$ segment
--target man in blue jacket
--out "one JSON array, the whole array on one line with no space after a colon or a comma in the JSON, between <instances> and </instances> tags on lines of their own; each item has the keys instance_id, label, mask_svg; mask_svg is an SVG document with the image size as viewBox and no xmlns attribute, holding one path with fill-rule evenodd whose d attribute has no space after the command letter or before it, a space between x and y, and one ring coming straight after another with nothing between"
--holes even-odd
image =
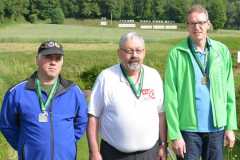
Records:
<instances>
[{"instance_id":1,"label":"man in blue jacket","mask_svg":"<svg viewBox=\"0 0 240 160\"><path fill-rule=\"evenodd\" d=\"M77 159L77 142L84 134L88 120L87 115L87 105L85 99L84 91L73 82L65 79L60 74L61 68L62 68L64 52L63 53L62 45L55 41L44 41L38 49L38 54L36 57L36 63L38 66L38 70L29 78L17 84L8 90L3 100L0 118L0 130L8 142L14 149L18 151L19 160L72 160Z\"/></svg>"}]
</instances>

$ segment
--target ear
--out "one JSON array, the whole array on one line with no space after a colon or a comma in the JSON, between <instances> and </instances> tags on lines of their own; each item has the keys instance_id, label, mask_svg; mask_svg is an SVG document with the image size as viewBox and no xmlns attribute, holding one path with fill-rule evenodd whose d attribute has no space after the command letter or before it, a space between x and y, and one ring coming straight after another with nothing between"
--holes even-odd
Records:
<instances>
[{"instance_id":1,"label":"ear","mask_svg":"<svg viewBox=\"0 0 240 160\"><path fill-rule=\"evenodd\" d=\"M39 65L39 59L37 54L36 59L36 64Z\"/></svg>"},{"instance_id":2,"label":"ear","mask_svg":"<svg viewBox=\"0 0 240 160\"><path fill-rule=\"evenodd\" d=\"M189 33L189 25L186 23L185 22L186 29Z\"/></svg>"},{"instance_id":3,"label":"ear","mask_svg":"<svg viewBox=\"0 0 240 160\"><path fill-rule=\"evenodd\" d=\"M210 19L207 23L207 29L209 29L211 25Z\"/></svg>"},{"instance_id":4,"label":"ear","mask_svg":"<svg viewBox=\"0 0 240 160\"><path fill-rule=\"evenodd\" d=\"M118 56L121 60L120 56L121 57L120 49L117 50L118 54Z\"/></svg>"},{"instance_id":5,"label":"ear","mask_svg":"<svg viewBox=\"0 0 240 160\"><path fill-rule=\"evenodd\" d=\"M144 51L142 59L143 57L143 61L144 60L146 52L146 48L144 48Z\"/></svg>"}]
</instances>

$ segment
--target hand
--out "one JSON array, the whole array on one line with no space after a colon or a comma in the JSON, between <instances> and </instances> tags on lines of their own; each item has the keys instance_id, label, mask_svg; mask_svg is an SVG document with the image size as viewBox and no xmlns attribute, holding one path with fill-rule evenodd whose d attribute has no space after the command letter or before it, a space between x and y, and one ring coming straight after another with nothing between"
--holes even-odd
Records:
<instances>
[{"instance_id":1,"label":"hand","mask_svg":"<svg viewBox=\"0 0 240 160\"><path fill-rule=\"evenodd\" d=\"M224 135L224 147L225 145L227 150L228 149L233 148L235 141L235 136L233 131L231 130L225 130ZM226 143L228 140L228 144L226 147Z\"/></svg>"},{"instance_id":2,"label":"hand","mask_svg":"<svg viewBox=\"0 0 240 160\"><path fill-rule=\"evenodd\" d=\"M160 145L159 150L158 156L158 160L167 160L167 146Z\"/></svg>"},{"instance_id":3,"label":"hand","mask_svg":"<svg viewBox=\"0 0 240 160\"><path fill-rule=\"evenodd\" d=\"M94 153L90 154L89 160L103 160L103 159L100 153L98 152L96 153L92 154Z\"/></svg>"},{"instance_id":4,"label":"hand","mask_svg":"<svg viewBox=\"0 0 240 160\"><path fill-rule=\"evenodd\" d=\"M184 158L184 153L186 153L186 148L185 143L183 139L184 138L180 138L180 139L173 140L172 143L172 148L175 154L182 158Z\"/></svg>"}]
</instances>

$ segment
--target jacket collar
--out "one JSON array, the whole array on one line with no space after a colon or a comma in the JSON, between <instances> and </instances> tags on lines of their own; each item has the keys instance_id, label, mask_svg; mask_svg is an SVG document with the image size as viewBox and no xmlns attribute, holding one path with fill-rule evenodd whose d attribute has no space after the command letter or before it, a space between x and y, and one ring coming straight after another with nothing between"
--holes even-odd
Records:
<instances>
[{"instance_id":1,"label":"jacket collar","mask_svg":"<svg viewBox=\"0 0 240 160\"><path fill-rule=\"evenodd\" d=\"M28 81L25 87L26 90L36 90L36 86L35 82L36 76L37 71L35 72L34 72L28 80ZM61 86L66 89L74 85L75 85L75 83L71 81L64 79L61 74L59 74L59 78Z\"/></svg>"},{"instance_id":2,"label":"jacket collar","mask_svg":"<svg viewBox=\"0 0 240 160\"><path fill-rule=\"evenodd\" d=\"M179 44L177 46L178 49L181 50L188 52L190 55L191 53L191 51L188 45L188 36L186 39ZM218 51L218 49L219 49L217 45L215 45L215 41L211 39L208 37L207 36L208 42L210 45L210 49L211 47L210 51Z\"/></svg>"}]
</instances>

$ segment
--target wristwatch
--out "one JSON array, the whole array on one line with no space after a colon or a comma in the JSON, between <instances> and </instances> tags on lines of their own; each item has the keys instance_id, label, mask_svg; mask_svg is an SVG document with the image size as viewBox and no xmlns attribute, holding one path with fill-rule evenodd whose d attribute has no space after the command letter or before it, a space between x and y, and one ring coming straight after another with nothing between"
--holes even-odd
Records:
<instances>
[{"instance_id":1,"label":"wristwatch","mask_svg":"<svg viewBox=\"0 0 240 160\"><path fill-rule=\"evenodd\" d=\"M169 147L168 146L168 142L159 142L160 147L161 145Z\"/></svg>"}]
</instances>

